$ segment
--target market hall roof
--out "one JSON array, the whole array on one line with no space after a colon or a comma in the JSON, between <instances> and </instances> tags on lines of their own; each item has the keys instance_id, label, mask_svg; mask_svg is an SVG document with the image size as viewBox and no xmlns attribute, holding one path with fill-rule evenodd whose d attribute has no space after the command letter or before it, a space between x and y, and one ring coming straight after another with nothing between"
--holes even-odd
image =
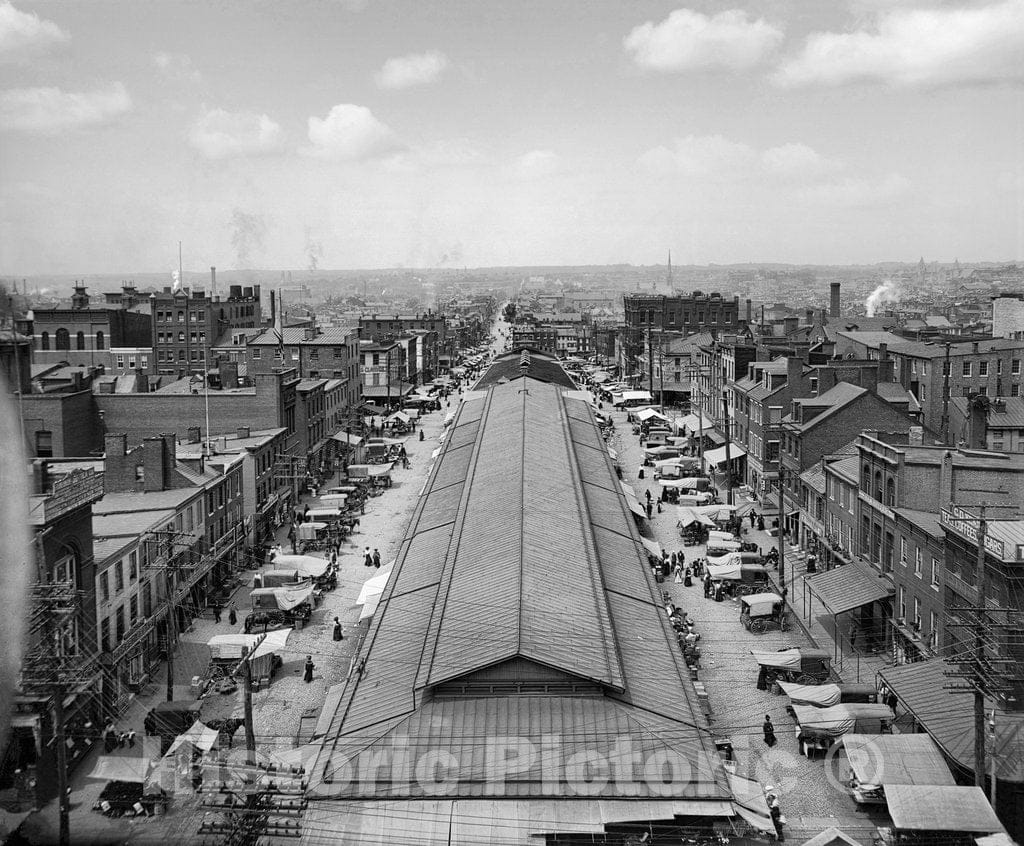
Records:
<instances>
[{"instance_id":1,"label":"market hall roof","mask_svg":"<svg viewBox=\"0 0 1024 846\"><path fill-rule=\"evenodd\" d=\"M362 800L430 797L434 786L378 776L371 785L334 783L332 774L368 753L388 754L396 737L407 737L412 749L453 755L458 764L458 782L436 788L437 795L452 798L570 798L581 801L565 778L543 779L539 761L495 783L487 777L486 738L524 738L539 749L545 736L560 736L561 762L578 752L611 756L617 740L628 740L640 757L669 753L692 770L682 784L650 784L642 777L608 782L594 798L665 799L668 818L673 799L726 800L730 792L691 687L683 682L687 674L631 514L587 402L564 394L561 387L526 377L473 394L462 405L422 494L362 650L363 659L341 697L310 778L313 795Z\"/></svg>"},{"instance_id":2,"label":"market hall roof","mask_svg":"<svg viewBox=\"0 0 1024 846\"><path fill-rule=\"evenodd\" d=\"M560 386L574 391L577 386L567 374L559 361L553 356L531 348L525 348L496 357L474 386L475 390L482 390L504 381L512 381L524 377Z\"/></svg>"}]
</instances>

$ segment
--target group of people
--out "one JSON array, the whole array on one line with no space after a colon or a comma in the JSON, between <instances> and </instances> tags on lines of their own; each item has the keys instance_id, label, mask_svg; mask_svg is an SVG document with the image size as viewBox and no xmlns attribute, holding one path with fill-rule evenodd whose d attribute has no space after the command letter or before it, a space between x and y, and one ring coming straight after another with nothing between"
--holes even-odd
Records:
<instances>
[{"instance_id":1,"label":"group of people","mask_svg":"<svg viewBox=\"0 0 1024 846\"><path fill-rule=\"evenodd\" d=\"M108 721L103 732L104 753L109 753L118 748L135 748L136 733L134 730L120 731L115 727L112 721Z\"/></svg>"},{"instance_id":2,"label":"group of people","mask_svg":"<svg viewBox=\"0 0 1024 846\"><path fill-rule=\"evenodd\" d=\"M373 549L372 552L369 546L365 547L363 556L364 560L364 566L369 567L373 567L379 569L381 565L381 557L378 549Z\"/></svg>"}]
</instances>

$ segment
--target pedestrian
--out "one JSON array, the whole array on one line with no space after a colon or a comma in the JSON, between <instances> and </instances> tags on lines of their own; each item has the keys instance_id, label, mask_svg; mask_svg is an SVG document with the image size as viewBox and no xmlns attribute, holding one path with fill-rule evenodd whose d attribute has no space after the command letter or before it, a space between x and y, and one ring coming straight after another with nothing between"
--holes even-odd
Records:
<instances>
[{"instance_id":1,"label":"pedestrian","mask_svg":"<svg viewBox=\"0 0 1024 846\"><path fill-rule=\"evenodd\" d=\"M711 595L712 589L712 581L710 573L705 573L704 582L704 597L708 599Z\"/></svg>"},{"instance_id":2,"label":"pedestrian","mask_svg":"<svg viewBox=\"0 0 1024 846\"><path fill-rule=\"evenodd\" d=\"M233 601L229 606L229 624L233 626L237 624L237 610L236 606Z\"/></svg>"},{"instance_id":3,"label":"pedestrian","mask_svg":"<svg viewBox=\"0 0 1024 846\"><path fill-rule=\"evenodd\" d=\"M692 586L692 570L687 566L684 570L684 574L683 583L686 588Z\"/></svg>"},{"instance_id":4,"label":"pedestrian","mask_svg":"<svg viewBox=\"0 0 1024 846\"><path fill-rule=\"evenodd\" d=\"M304 682L309 683L313 681L314 665L311 655L307 655L306 658L304 668Z\"/></svg>"},{"instance_id":5,"label":"pedestrian","mask_svg":"<svg viewBox=\"0 0 1024 846\"><path fill-rule=\"evenodd\" d=\"M767 668L762 665L759 669L756 683L756 687L758 690L765 691L768 689L767 678Z\"/></svg>"},{"instance_id":6,"label":"pedestrian","mask_svg":"<svg viewBox=\"0 0 1024 846\"><path fill-rule=\"evenodd\" d=\"M647 519L651 519L653 515L653 506L650 500L647 501L646 507Z\"/></svg>"},{"instance_id":7,"label":"pedestrian","mask_svg":"<svg viewBox=\"0 0 1024 846\"><path fill-rule=\"evenodd\" d=\"M422 428L419 433L419 439L421 442L425 440L424 430L423 432Z\"/></svg>"},{"instance_id":8,"label":"pedestrian","mask_svg":"<svg viewBox=\"0 0 1024 846\"><path fill-rule=\"evenodd\" d=\"M672 566L675 574L674 581L677 585L682 583L682 566L677 562Z\"/></svg>"},{"instance_id":9,"label":"pedestrian","mask_svg":"<svg viewBox=\"0 0 1024 846\"><path fill-rule=\"evenodd\" d=\"M381 565L381 557L378 549L375 548L373 551L372 560L373 566L379 569Z\"/></svg>"},{"instance_id":10,"label":"pedestrian","mask_svg":"<svg viewBox=\"0 0 1024 846\"><path fill-rule=\"evenodd\" d=\"M641 480L645 478L645 473L643 465L641 465L638 472L638 479L642 479Z\"/></svg>"},{"instance_id":11,"label":"pedestrian","mask_svg":"<svg viewBox=\"0 0 1024 846\"><path fill-rule=\"evenodd\" d=\"M333 632L333 640L337 642L343 640L343 630L342 625L337 615L334 619Z\"/></svg>"},{"instance_id":12,"label":"pedestrian","mask_svg":"<svg viewBox=\"0 0 1024 846\"><path fill-rule=\"evenodd\" d=\"M215 602L212 606L213 613L214 617L214 622L218 624L221 622L221 607L219 603Z\"/></svg>"},{"instance_id":13,"label":"pedestrian","mask_svg":"<svg viewBox=\"0 0 1024 846\"><path fill-rule=\"evenodd\" d=\"M136 732L130 729L126 734L127 743L129 748L134 748L136 739Z\"/></svg>"},{"instance_id":14,"label":"pedestrian","mask_svg":"<svg viewBox=\"0 0 1024 846\"><path fill-rule=\"evenodd\" d=\"M755 529L757 515L755 511L752 510L749 515L750 525L751 530Z\"/></svg>"},{"instance_id":15,"label":"pedestrian","mask_svg":"<svg viewBox=\"0 0 1024 846\"><path fill-rule=\"evenodd\" d=\"M650 503L652 499L652 495L650 489L648 489L645 491L647 503L650 504Z\"/></svg>"},{"instance_id":16,"label":"pedestrian","mask_svg":"<svg viewBox=\"0 0 1024 846\"><path fill-rule=\"evenodd\" d=\"M373 567L373 557L370 548L367 546L364 551L364 566L369 567Z\"/></svg>"},{"instance_id":17,"label":"pedestrian","mask_svg":"<svg viewBox=\"0 0 1024 846\"><path fill-rule=\"evenodd\" d=\"M765 524L764 519L762 515L758 515L757 522L757 526L758 530L763 532L765 529Z\"/></svg>"},{"instance_id":18,"label":"pedestrian","mask_svg":"<svg viewBox=\"0 0 1024 846\"><path fill-rule=\"evenodd\" d=\"M765 744L769 747L773 747L776 742L776 738L773 724L770 716L766 714L763 726L763 737Z\"/></svg>"},{"instance_id":19,"label":"pedestrian","mask_svg":"<svg viewBox=\"0 0 1024 846\"><path fill-rule=\"evenodd\" d=\"M670 555L671 563L674 569L678 562L677 554L674 550Z\"/></svg>"},{"instance_id":20,"label":"pedestrian","mask_svg":"<svg viewBox=\"0 0 1024 846\"><path fill-rule=\"evenodd\" d=\"M117 735L115 727L112 721L108 720L103 733L104 747L104 751L109 754L117 745Z\"/></svg>"},{"instance_id":21,"label":"pedestrian","mask_svg":"<svg viewBox=\"0 0 1024 846\"><path fill-rule=\"evenodd\" d=\"M783 824L785 820L781 812L781 808L777 797L773 797L773 799L769 806L769 810L772 822L775 828L776 838L778 842L784 842L785 838L783 832Z\"/></svg>"}]
</instances>

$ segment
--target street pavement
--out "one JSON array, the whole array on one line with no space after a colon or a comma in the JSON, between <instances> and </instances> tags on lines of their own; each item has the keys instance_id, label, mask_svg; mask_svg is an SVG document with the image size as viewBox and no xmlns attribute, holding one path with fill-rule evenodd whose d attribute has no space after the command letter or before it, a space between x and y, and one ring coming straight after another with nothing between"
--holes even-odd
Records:
<instances>
[{"instance_id":1,"label":"street pavement","mask_svg":"<svg viewBox=\"0 0 1024 846\"><path fill-rule=\"evenodd\" d=\"M839 786L847 771L844 759L833 761L826 776L826 761L801 756L795 737L795 721L786 711L787 698L756 689L757 666L749 652L753 649L771 651L790 646L816 646L833 651L834 645L813 615L825 612L818 606L812 610L811 626L802 618L785 632L773 629L762 635L750 634L739 621L739 601L705 599L699 579L690 588L669 579L662 586L674 603L688 613L702 639L697 643L702 653L699 679L707 689L712 714L711 727L716 738L728 738L734 746L738 773L774 787L787 820L786 838L801 842L833 824L861 842L870 842L877 824L886 824L885 812L863 811ZM653 468L645 468L645 479L638 478L643 452L624 411L611 414L616 424L612 442L627 482L633 486L642 504L648 489L656 502L661 488L653 478ZM705 545L684 547L678 526L675 505L665 504L661 515L655 511L651 520L641 520L641 533L658 541L665 551L684 552L687 562L706 555ZM787 550L787 580L794 603L801 598L805 556ZM768 534L750 528L749 520L745 520L744 539L755 543L766 553L777 541ZM778 741L772 749L763 742L762 726L765 716L770 714ZM873 681L873 673L866 675L869 659L865 657L860 674L865 681ZM849 681L853 663L847 658L842 678Z\"/></svg>"}]
</instances>

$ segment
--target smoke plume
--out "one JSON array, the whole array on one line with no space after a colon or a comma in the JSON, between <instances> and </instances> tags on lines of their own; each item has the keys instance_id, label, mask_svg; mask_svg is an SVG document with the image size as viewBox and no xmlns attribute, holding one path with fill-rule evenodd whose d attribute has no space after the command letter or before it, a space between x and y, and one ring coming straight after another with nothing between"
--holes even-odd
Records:
<instances>
[{"instance_id":1,"label":"smoke plume","mask_svg":"<svg viewBox=\"0 0 1024 846\"><path fill-rule=\"evenodd\" d=\"M305 234L306 238L306 244L307 268L312 273L318 269L319 262L323 256L323 248L322 243L313 239L311 232L307 227Z\"/></svg>"},{"instance_id":2,"label":"smoke plume","mask_svg":"<svg viewBox=\"0 0 1024 846\"><path fill-rule=\"evenodd\" d=\"M899 301L900 295L895 283L891 280L886 280L873 291L868 297L865 303L867 316L874 317L880 305L884 303L895 303Z\"/></svg>"},{"instance_id":3,"label":"smoke plume","mask_svg":"<svg viewBox=\"0 0 1024 846\"><path fill-rule=\"evenodd\" d=\"M262 251L267 229L265 221L261 215L244 212L236 208L232 215L232 244L236 253L236 269L248 269L252 267L255 254Z\"/></svg>"}]
</instances>

